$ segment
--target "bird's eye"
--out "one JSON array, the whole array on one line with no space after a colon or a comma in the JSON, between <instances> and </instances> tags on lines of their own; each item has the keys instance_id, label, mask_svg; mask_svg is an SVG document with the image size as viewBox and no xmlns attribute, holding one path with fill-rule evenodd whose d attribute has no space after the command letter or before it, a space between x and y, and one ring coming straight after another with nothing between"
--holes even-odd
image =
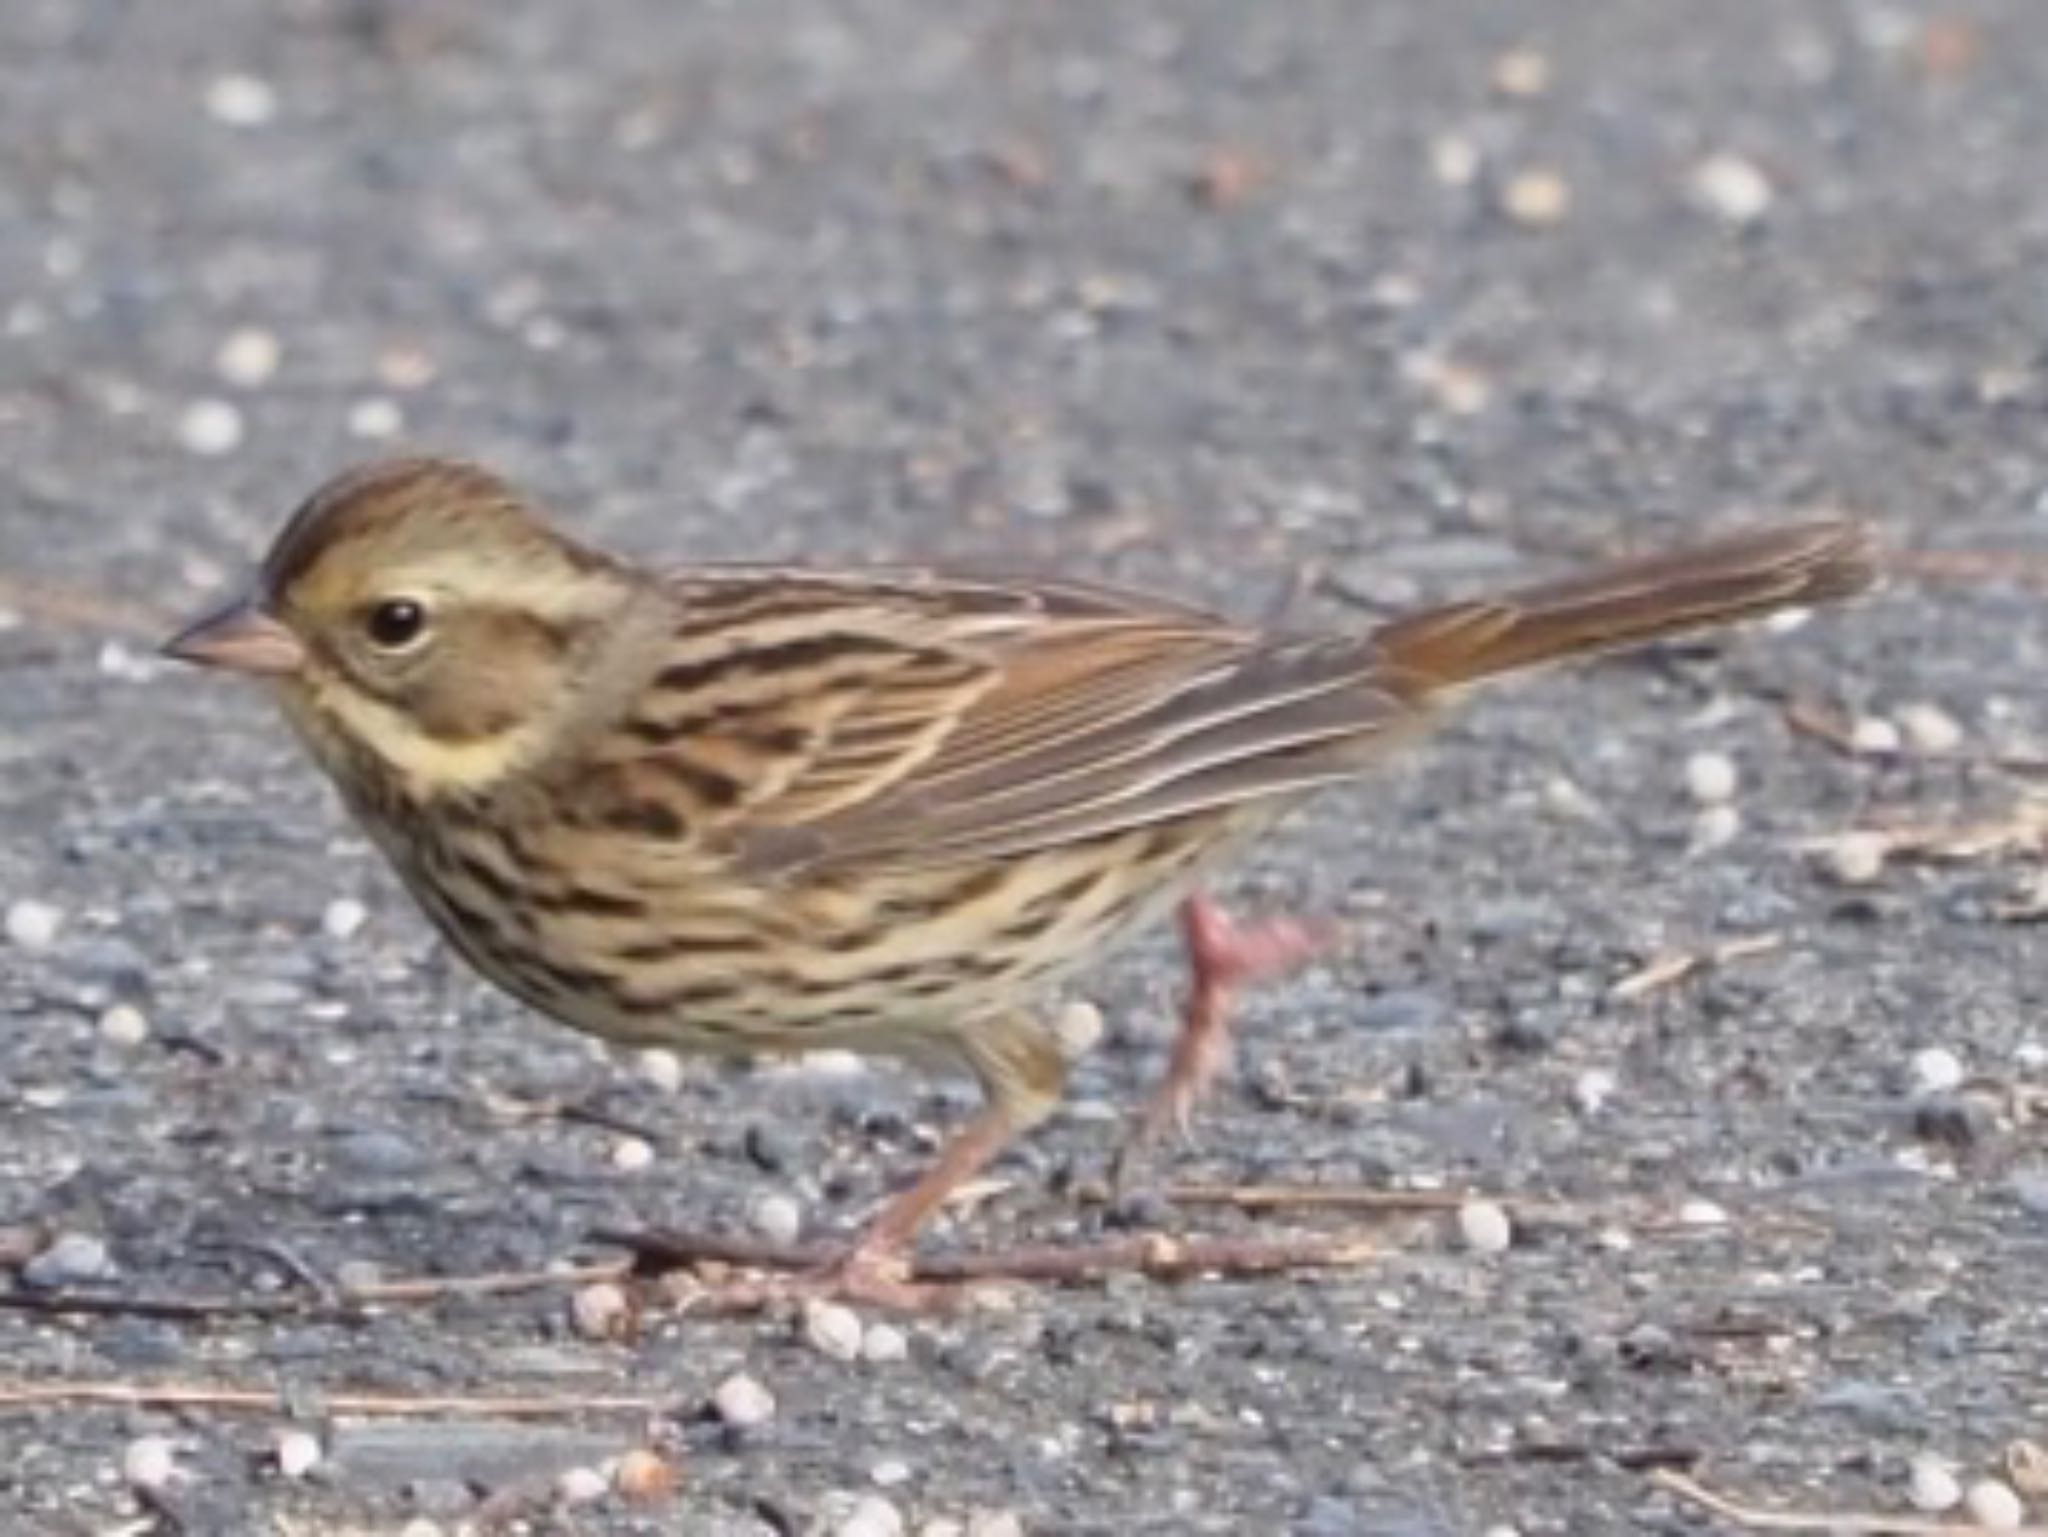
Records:
<instances>
[{"instance_id":1,"label":"bird's eye","mask_svg":"<svg viewBox=\"0 0 2048 1537\"><path fill-rule=\"evenodd\" d=\"M365 621L366 631L372 643L381 649L389 651L401 650L415 642L425 631L427 618L424 607L416 600L399 598L380 601L369 610Z\"/></svg>"}]
</instances>

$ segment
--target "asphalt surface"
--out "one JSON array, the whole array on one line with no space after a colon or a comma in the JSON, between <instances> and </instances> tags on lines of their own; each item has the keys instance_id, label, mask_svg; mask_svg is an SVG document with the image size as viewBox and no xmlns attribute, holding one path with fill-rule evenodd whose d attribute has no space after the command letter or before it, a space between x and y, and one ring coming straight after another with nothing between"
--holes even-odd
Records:
<instances>
[{"instance_id":1,"label":"asphalt surface","mask_svg":"<svg viewBox=\"0 0 2048 1537\"><path fill-rule=\"evenodd\" d=\"M0 1529L30 1533L452 1531L498 1513L539 1532L909 1531L1435 1533L1675 1533L1708 1529L1650 1470L1801 1509L1906 1508L1912 1458L1949 1458L1967 1486L2048 1427L2048 1057L2024 765L2048 741L2039 599L2048 444L2042 273L2048 272L2048 10L2019 3L1385 4L664 3L13 0L0 10L0 610L0 1231L16 1291L0 1319L0 1372L23 1383L282 1388L321 1460L296 1478L274 1466L284 1411L0 1403ZM968 1105L965 1089L900 1073L692 1069L671 1084L491 997L452 966L253 691L148 663L158 628L226 591L302 493L332 468L403 444L469 452L521 477L583 535L652 556L911 557L1067 567L1307 626L1748 519L1847 507L1920 559L1877 599L1795 629L1547 678L1479 700L1436 740L1299 819L1231 883L1242 904L1344 915L1355 943L1247 1008L1244 1072L1159 1180L1483 1188L1515 1221L1505 1253L1474 1253L1455 1223L1092 1201L1119 1115L1157 1070L1176 973L1164 937L1089 979L1109 1026L1065 1113L998 1169L1004 1186L930 1235L937 1247L1085 1236L1139 1223L1241 1233L1362 1226L1385 1252L1340 1276L1019 1291L1004 1309L903 1324L904 1360L838 1362L787 1321L645 1317L636 1341L587 1339L560 1288L336 1310L321 1291L370 1277L469 1276L592 1258L595 1225L759 1223L762 1196L786 1197L818 1235L853 1225ZM340 1394L648 1394L656 1411L402 1420L337 1410ZM277 1316L33 1311L23 1295L272 1300ZM1873 872L1803 845L1886 820L1938 831ZM636 1446L659 1450L680 1488L642 1504L576 1475ZM706 1407L735 1371L773 1393L767 1423L741 1432ZM1860 726L1861 755L1786 722L1793 697ZM1701 753L1736 765L1732 813L1694 805ZM1719 965L1636 986L1645 965L1735 944Z\"/></svg>"}]
</instances>

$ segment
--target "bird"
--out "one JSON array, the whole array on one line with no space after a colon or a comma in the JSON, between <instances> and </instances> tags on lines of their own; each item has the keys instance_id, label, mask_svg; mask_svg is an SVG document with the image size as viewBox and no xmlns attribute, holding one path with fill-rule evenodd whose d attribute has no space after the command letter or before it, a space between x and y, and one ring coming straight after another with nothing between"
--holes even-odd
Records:
<instances>
[{"instance_id":1,"label":"bird","mask_svg":"<svg viewBox=\"0 0 2048 1537\"><path fill-rule=\"evenodd\" d=\"M166 656L257 678L446 942L485 978L543 1015L616 1044L738 1056L832 1048L962 1067L979 1080L982 1107L810 1282L838 1296L900 1302L917 1233L948 1197L1059 1103L1067 1062L1038 1009L1046 990L1177 908L1192 981L1168 1068L1125 1144L1142 1148L1187 1121L1227 1061L1230 1004L1240 987L1306 962L1327 937L1307 922L1239 926L1205 892L1211 874L1316 791L1352 779L1415 735L1470 685L1529 668L1849 596L1872 585L1877 565L1867 530L1844 517L1810 518L1404 614L1352 632L1284 632L1236 623L1195 606L1078 579L984 577L924 568L722 564L658 571L577 542L507 479L463 459L418 456L342 471L298 505L243 593L164 643Z\"/></svg>"}]
</instances>

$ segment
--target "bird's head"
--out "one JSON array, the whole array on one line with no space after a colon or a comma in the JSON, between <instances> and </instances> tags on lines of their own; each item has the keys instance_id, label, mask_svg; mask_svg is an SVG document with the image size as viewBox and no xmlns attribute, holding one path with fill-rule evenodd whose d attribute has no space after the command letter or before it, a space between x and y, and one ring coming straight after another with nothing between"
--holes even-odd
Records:
<instances>
[{"instance_id":1,"label":"bird's head","mask_svg":"<svg viewBox=\"0 0 2048 1537\"><path fill-rule=\"evenodd\" d=\"M543 754L614 628L643 586L624 566L555 534L506 482L475 466L443 459L407 459L351 470L322 486L292 516L250 587L230 604L180 632L163 647L170 657L259 677L272 686L292 719L332 771L343 772L343 759L380 765L418 795L480 791Z\"/></svg>"}]
</instances>

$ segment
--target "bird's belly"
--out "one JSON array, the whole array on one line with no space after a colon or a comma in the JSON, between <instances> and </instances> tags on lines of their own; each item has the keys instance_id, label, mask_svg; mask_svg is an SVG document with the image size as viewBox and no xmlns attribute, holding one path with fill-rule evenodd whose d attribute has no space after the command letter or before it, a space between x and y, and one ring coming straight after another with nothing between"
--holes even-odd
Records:
<instances>
[{"instance_id":1,"label":"bird's belly","mask_svg":"<svg viewBox=\"0 0 2048 1537\"><path fill-rule=\"evenodd\" d=\"M916 1055L940 1048L984 1018L1099 957L1185 890L1205 864L1239 840L1211 818L1199 827L1178 823L997 861L843 875L771 886L715 876L630 899L617 896L500 908L458 899L447 883L416 866L404 872L428 915L476 970L514 996L565 1024L619 1043L723 1054L844 1047Z\"/></svg>"}]
</instances>

